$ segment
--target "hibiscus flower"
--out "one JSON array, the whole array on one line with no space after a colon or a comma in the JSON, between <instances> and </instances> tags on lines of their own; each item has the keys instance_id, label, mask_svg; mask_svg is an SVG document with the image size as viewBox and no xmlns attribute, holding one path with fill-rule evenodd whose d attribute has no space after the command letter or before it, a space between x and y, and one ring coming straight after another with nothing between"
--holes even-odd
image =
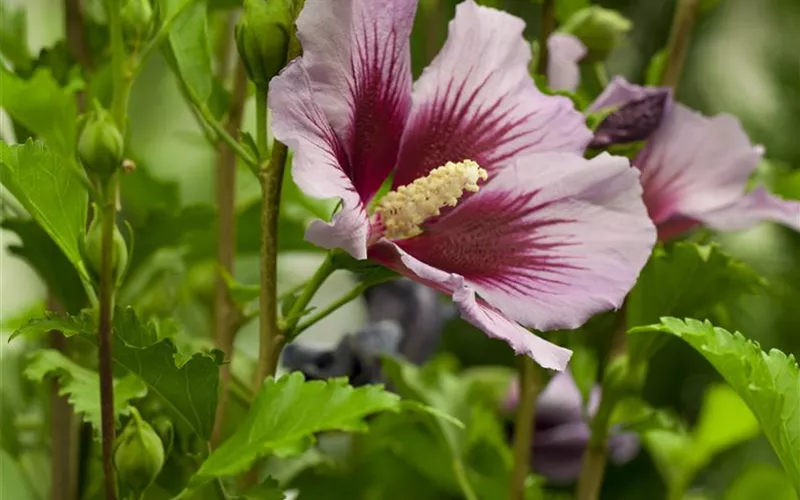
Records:
<instances>
[{"instance_id":1,"label":"hibiscus flower","mask_svg":"<svg viewBox=\"0 0 800 500\"><path fill-rule=\"evenodd\" d=\"M296 26L305 53L270 83L269 98L274 136L294 150L293 177L298 186L311 197L341 199L341 208L329 222L314 221L305 237L322 248L341 248L357 259L370 259L451 296L464 319L547 368L564 369L571 352L543 340L519 325L543 330L578 327L596 312L619 307L648 257L656 235L642 202L637 173L624 158L602 155L587 161L581 156L592 135L569 99L539 93L528 73L530 47L521 35L525 24L514 16L467 1L459 4L444 47L412 87L409 41L417 0L308 0ZM391 179L391 191L379 199L375 194Z\"/></svg>"}]
</instances>

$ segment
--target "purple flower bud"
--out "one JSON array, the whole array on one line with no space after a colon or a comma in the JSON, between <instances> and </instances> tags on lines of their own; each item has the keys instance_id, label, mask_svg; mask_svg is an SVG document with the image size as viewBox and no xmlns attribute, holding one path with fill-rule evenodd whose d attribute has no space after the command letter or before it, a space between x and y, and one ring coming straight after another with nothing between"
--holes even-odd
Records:
<instances>
[{"instance_id":1,"label":"purple flower bud","mask_svg":"<svg viewBox=\"0 0 800 500\"><path fill-rule=\"evenodd\" d=\"M547 478L553 483L562 484L573 482L579 476L582 463L582 457L588 443L590 435L588 420L596 411L601 397L600 387L594 387L590 394L588 404L584 407L582 397L574 380L569 372L565 371L554 376L538 398L534 427L532 462L533 471ZM639 439L634 433L616 432L612 431L609 443L609 457L614 464L622 464L634 458L639 450ZM503 406L507 410L512 410L517 406L519 395L518 381L514 380Z\"/></svg>"},{"instance_id":2,"label":"purple flower bud","mask_svg":"<svg viewBox=\"0 0 800 500\"><path fill-rule=\"evenodd\" d=\"M641 98L625 103L609 115L600 123L590 144L591 148L601 148L616 144L623 144L647 139L661 124L669 99L669 92L665 90L662 92L652 93Z\"/></svg>"}]
</instances>

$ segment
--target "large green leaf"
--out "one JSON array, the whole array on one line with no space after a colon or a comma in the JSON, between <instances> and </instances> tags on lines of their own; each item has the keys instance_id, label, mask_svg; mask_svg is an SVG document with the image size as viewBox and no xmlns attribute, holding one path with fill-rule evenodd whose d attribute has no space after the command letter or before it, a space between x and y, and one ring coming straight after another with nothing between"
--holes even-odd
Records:
<instances>
[{"instance_id":1,"label":"large green leaf","mask_svg":"<svg viewBox=\"0 0 800 500\"><path fill-rule=\"evenodd\" d=\"M59 394L67 397L77 413L83 414L86 421L93 425L98 432L101 428L99 378L98 373L80 366L57 351L49 349L34 352L24 373L31 381L42 382L47 376L53 376L59 379ZM147 388L141 380L137 377L130 375L114 381L114 414L116 418L128 413L129 404L131 400L144 397L147 393Z\"/></svg>"},{"instance_id":2,"label":"large green leaf","mask_svg":"<svg viewBox=\"0 0 800 500\"><path fill-rule=\"evenodd\" d=\"M716 245L700 245L680 242L667 248L657 247L627 299L627 319L629 328L656 323L663 316L709 318L714 307L737 298L744 294L754 292L762 286L762 280L752 269L722 252ZM630 353L634 361L648 359L663 339L657 336L639 335L630 338Z\"/></svg>"},{"instance_id":3,"label":"large green leaf","mask_svg":"<svg viewBox=\"0 0 800 500\"><path fill-rule=\"evenodd\" d=\"M775 349L764 353L757 344L745 338L738 332L732 334L721 328L714 327L711 323L688 319L684 321L673 318L662 318L661 323L632 330L634 335L642 331L654 331L668 333L679 337L692 346L711 363L752 411L796 488L800 493L800 371L794 357ZM710 436L706 439L706 445L713 447L718 439Z\"/></svg>"},{"instance_id":4,"label":"large green leaf","mask_svg":"<svg viewBox=\"0 0 800 500\"><path fill-rule=\"evenodd\" d=\"M38 69L28 81L22 79L0 66L0 105L12 119L21 124L47 143L54 152L69 157L76 147L77 127L77 105L72 91L61 87L48 69Z\"/></svg>"},{"instance_id":5,"label":"large green leaf","mask_svg":"<svg viewBox=\"0 0 800 500\"><path fill-rule=\"evenodd\" d=\"M386 411L400 411L400 398L378 386L369 386L354 388L348 385L345 379L335 379L327 381L305 381L301 373L293 373L276 380L268 379L257 396L246 419L240 426L238 431L208 457L190 483L194 486L198 486L216 477L236 475L247 470L258 459L269 454L285 457L300 453L312 443L316 433L335 430L353 432L363 432L368 428L363 418L374 413Z\"/></svg>"},{"instance_id":6,"label":"large green leaf","mask_svg":"<svg viewBox=\"0 0 800 500\"><path fill-rule=\"evenodd\" d=\"M10 145L0 142L0 176L2 183L17 199L58 245L73 265L80 268L81 262L79 243L85 230L88 196L84 187L73 173L67 159L55 154L45 145L40 142L29 141L22 145Z\"/></svg>"},{"instance_id":7,"label":"large green leaf","mask_svg":"<svg viewBox=\"0 0 800 500\"><path fill-rule=\"evenodd\" d=\"M2 481L0 481L0 498L6 499L23 500L35 500L37 496L26 481L22 469L15 459L8 453L4 449L0 449L0 477L2 477Z\"/></svg>"},{"instance_id":8,"label":"large green leaf","mask_svg":"<svg viewBox=\"0 0 800 500\"><path fill-rule=\"evenodd\" d=\"M162 336L154 324L142 322L131 308L117 310L114 317L113 336L113 358L115 366L124 373L131 373L141 378L151 393L157 395L172 415L175 423L196 433L204 439L208 439L212 430L216 408L219 377L218 370L223 361L221 352L187 354L180 352L172 338ZM93 343L97 342L95 315L88 310L80 315L63 317L50 313L44 318L35 319L16 331L14 335L35 335L44 333L52 329L57 329L68 336L80 334Z\"/></svg>"},{"instance_id":9,"label":"large green leaf","mask_svg":"<svg viewBox=\"0 0 800 500\"><path fill-rule=\"evenodd\" d=\"M33 60L30 50L27 44L28 37L27 28L26 10L20 6L4 4L2 9L0 9L0 53L12 64L15 69L25 71L29 68Z\"/></svg>"},{"instance_id":10,"label":"large green leaf","mask_svg":"<svg viewBox=\"0 0 800 500\"><path fill-rule=\"evenodd\" d=\"M778 467L765 464L753 464L736 478L725 493L724 500L797 500L798 497L791 483L784 472Z\"/></svg>"}]
</instances>

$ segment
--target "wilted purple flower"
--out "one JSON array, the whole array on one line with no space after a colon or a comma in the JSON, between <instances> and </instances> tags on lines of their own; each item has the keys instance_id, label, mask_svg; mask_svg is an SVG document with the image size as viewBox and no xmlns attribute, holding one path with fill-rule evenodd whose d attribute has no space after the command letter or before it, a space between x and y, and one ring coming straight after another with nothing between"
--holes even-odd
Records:
<instances>
[{"instance_id":1,"label":"wilted purple flower","mask_svg":"<svg viewBox=\"0 0 800 500\"><path fill-rule=\"evenodd\" d=\"M517 322L543 330L578 327L596 312L618 307L648 256L656 235L642 205L637 176L624 159L603 155L586 161L581 154L592 136L569 99L540 94L527 72L531 49L522 37L523 21L510 15L466 1L459 5L443 49L411 89L409 37L417 0L309 0L298 20L298 33L305 53L271 82L269 98L274 136L294 149L293 178L308 196L342 199L342 206L331 222L313 221L305 237L323 248L342 248L358 259L370 258L406 276L451 296L465 319L548 368L564 369L570 351L550 344L521 327ZM393 190L373 205L377 189L393 174Z\"/></svg>"},{"instance_id":2,"label":"wilted purple flower","mask_svg":"<svg viewBox=\"0 0 800 500\"><path fill-rule=\"evenodd\" d=\"M633 161L633 165L640 171L645 203L661 240L670 239L702 223L716 230L734 230L745 229L767 219L800 230L800 202L784 200L769 193L762 186L746 193L747 182L762 158L763 148L753 145L735 117L728 115L707 117L677 103L672 104L669 95L662 122ZM593 103L591 110L612 106L621 106L664 93L663 89L643 87L631 84L618 76Z\"/></svg>"},{"instance_id":3,"label":"wilted purple flower","mask_svg":"<svg viewBox=\"0 0 800 500\"><path fill-rule=\"evenodd\" d=\"M666 88L653 88L644 96L625 103L606 117L597 127L594 138L590 144L591 148L601 148L616 144L622 144L645 140L659 127L671 104L671 91Z\"/></svg>"},{"instance_id":4,"label":"wilted purple flower","mask_svg":"<svg viewBox=\"0 0 800 500\"><path fill-rule=\"evenodd\" d=\"M283 351L282 363L286 368L303 372L310 379L323 379L346 376L354 386L381 382L380 357L386 355L398 355L415 364L421 364L428 360L438 345L445 321L453 315L452 307L439 300L435 291L408 279L399 279L372 287L365 293L369 323L355 334L345 335L333 349L316 347L297 342L289 344Z\"/></svg>"},{"instance_id":5,"label":"wilted purple flower","mask_svg":"<svg viewBox=\"0 0 800 500\"><path fill-rule=\"evenodd\" d=\"M555 375L538 397L535 416L532 458L532 468L534 472L543 476L555 483L568 483L574 481L579 476L582 464L582 458L591 434L587 420L595 414L601 395L600 387L595 387L591 392L588 403L585 408L582 396L570 372L566 371ZM640 449L638 437L632 432L612 432L608 445L608 453L612 462L619 465L627 462L634 458ZM519 396L518 380L514 380L504 404L506 410L514 410L518 404Z\"/></svg>"}]
</instances>

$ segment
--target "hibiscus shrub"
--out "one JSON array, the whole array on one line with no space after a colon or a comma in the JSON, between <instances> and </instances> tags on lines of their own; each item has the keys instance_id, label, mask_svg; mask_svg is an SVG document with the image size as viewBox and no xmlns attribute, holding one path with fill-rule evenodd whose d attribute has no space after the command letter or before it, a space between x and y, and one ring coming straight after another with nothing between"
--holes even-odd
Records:
<instances>
[{"instance_id":1,"label":"hibiscus shrub","mask_svg":"<svg viewBox=\"0 0 800 500\"><path fill-rule=\"evenodd\" d=\"M800 489L800 370L792 353L800 349L800 146L794 138L800 125L799 37L788 21L800 17L800 6L791 0L313 0L33 0L0 8L0 70L2 221L2 386L0 390L0 496L4 499L546 499L796 499Z\"/></svg>"}]
</instances>

